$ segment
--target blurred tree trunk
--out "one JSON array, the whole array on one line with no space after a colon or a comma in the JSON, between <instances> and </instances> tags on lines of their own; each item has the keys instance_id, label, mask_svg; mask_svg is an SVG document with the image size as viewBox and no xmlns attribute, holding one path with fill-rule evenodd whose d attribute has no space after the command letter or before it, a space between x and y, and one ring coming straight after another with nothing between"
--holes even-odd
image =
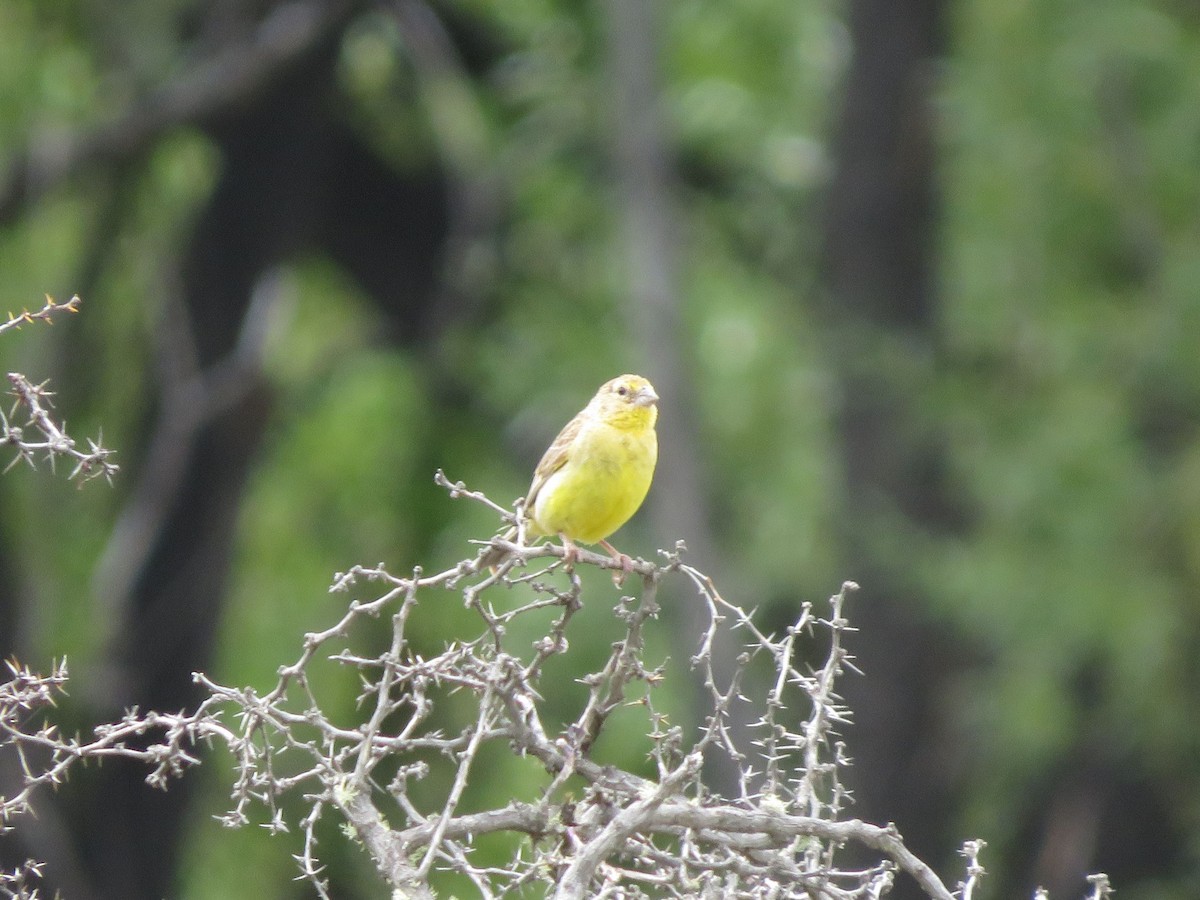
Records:
<instances>
[{"instance_id":1,"label":"blurred tree trunk","mask_svg":"<svg viewBox=\"0 0 1200 900\"><path fill-rule=\"evenodd\" d=\"M834 144L835 172L828 198L823 274L842 397L838 417L846 481L843 532L847 573L864 587L850 613L860 629L853 646L867 677L842 683L857 723L852 727L856 813L872 821L895 821L915 852L923 856L954 845L941 827L947 821L948 787L938 756L935 711L929 708L934 686L948 665L947 646L932 623L922 621L915 580L895 547L907 541L896 529L941 532L958 527L962 516L943 495L942 452L936 427L927 424L921 404L934 359L936 291L935 228L937 213L935 142L930 104L934 58L942 51L942 0L852 0L848 8L852 53Z\"/></svg>"},{"instance_id":2,"label":"blurred tree trunk","mask_svg":"<svg viewBox=\"0 0 1200 900\"><path fill-rule=\"evenodd\" d=\"M703 445L699 435L695 376L684 348L688 344L680 308L680 216L677 197L678 177L664 104L659 67L662 44L658 8L642 0L615 0L607 5L614 154L623 256L628 262L628 320L639 368L651 379L664 402L658 428L661 458L669 463L658 468L649 504L653 531L659 543L685 540L688 560L723 585L723 561L711 528L711 498L705 488ZM695 652L707 623L707 610L682 594L667 598L665 617L683 620L673 632L673 657L687 659ZM733 797L738 789L736 766L723 754L714 754L706 760L706 784L717 791ZM733 677L740 646L720 640L713 647L713 670L723 685ZM734 726L745 743L752 739L747 722L738 719L742 707L735 707ZM707 697L698 683L696 709L706 708Z\"/></svg>"}]
</instances>

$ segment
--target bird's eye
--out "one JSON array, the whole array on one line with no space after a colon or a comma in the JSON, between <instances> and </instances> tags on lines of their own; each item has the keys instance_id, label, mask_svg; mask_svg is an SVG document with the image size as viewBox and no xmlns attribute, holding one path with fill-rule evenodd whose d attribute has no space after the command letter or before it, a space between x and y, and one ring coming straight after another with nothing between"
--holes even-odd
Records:
<instances>
[{"instance_id":1,"label":"bird's eye","mask_svg":"<svg viewBox=\"0 0 1200 900\"><path fill-rule=\"evenodd\" d=\"M617 392L620 396L624 396L628 394L628 388L623 385L617 388Z\"/></svg>"}]
</instances>

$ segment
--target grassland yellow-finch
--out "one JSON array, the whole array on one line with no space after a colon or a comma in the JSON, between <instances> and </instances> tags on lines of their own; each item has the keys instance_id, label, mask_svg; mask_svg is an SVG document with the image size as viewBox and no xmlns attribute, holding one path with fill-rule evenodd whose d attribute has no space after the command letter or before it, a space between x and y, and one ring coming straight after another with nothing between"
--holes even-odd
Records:
<instances>
[{"instance_id":1,"label":"grassland yellow-finch","mask_svg":"<svg viewBox=\"0 0 1200 900\"><path fill-rule=\"evenodd\" d=\"M606 540L637 511L649 490L657 459L657 439L655 431L658 396L647 379L628 373L604 383L584 409L565 426L538 463L524 504L527 536L557 536L562 539L569 559L575 554L574 543L599 543L627 568L630 558L618 553ZM503 552L488 552L483 561L493 566L503 558ZM502 536L510 541L518 537L515 527Z\"/></svg>"}]
</instances>

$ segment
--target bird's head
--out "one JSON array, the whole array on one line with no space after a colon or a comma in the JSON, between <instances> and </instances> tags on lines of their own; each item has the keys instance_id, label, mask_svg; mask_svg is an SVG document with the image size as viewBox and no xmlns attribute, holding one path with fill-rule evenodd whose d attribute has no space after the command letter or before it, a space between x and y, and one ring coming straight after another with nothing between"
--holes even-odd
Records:
<instances>
[{"instance_id":1,"label":"bird's head","mask_svg":"<svg viewBox=\"0 0 1200 900\"><path fill-rule=\"evenodd\" d=\"M657 418L657 403L659 398L650 382L642 376L626 374L606 382L598 391L591 404L599 416L610 425L623 429L653 428Z\"/></svg>"}]
</instances>

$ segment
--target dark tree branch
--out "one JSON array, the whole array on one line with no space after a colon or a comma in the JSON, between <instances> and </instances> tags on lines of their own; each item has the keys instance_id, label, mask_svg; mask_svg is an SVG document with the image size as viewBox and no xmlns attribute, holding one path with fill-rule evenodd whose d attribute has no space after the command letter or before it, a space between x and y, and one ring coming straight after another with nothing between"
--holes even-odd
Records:
<instances>
[{"instance_id":1,"label":"dark tree branch","mask_svg":"<svg viewBox=\"0 0 1200 900\"><path fill-rule=\"evenodd\" d=\"M27 207L59 184L94 166L117 164L145 153L164 132L188 124L201 124L220 113L244 103L261 92L283 70L303 57L344 22L356 4L350 0L293 0L274 9L262 23L240 43L223 48L178 78L141 100L117 118L89 130L43 137L30 143L11 164L0 191L0 227L10 223Z\"/></svg>"}]
</instances>

